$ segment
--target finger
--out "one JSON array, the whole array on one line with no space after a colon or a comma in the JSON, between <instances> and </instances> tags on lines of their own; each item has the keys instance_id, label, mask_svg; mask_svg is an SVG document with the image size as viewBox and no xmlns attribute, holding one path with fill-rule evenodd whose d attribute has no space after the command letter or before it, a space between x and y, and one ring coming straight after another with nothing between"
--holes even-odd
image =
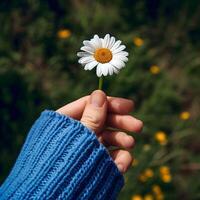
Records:
<instances>
[{"instance_id":1,"label":"finger","mask_svg":"<svg viewBox=\"0 0 200 200\"><path fill-rule=\"evenodd\" d=\"M133 148L135 144L135 141L133 137L126 134L127 133L122 132L106 131L104 132L103 132L101 136L102 138L102 143L106 146L114 146L122 148L129 149Z\"/></svg>"},{"instance_id":2,"label":"finger","mask_svg":"<svg viewBox=\"0 0 200 200\"><path fill-rule=\"evenodd\" d=\"M95 90L90 96L85 107L81 120L82 123L86 126L92 130L96 133L99 133L103 128L107 113L107 99L106 95L103 91L99 90Z\"/></svg>"},{"instance_id":3,"label":"finger","mask_svg":"<svg viewBox=\"0 0 200 200\"><path fill-rule=\"evenodd\" d=\"M88 96L84 96L86 97L83 97L62 107L55 111L61 114L66 115L78 120L79 119L80 119L82 115L88 99Z\"/></svg>"},{"instance_id":4,"label":"finger","mask_svg":"<svg viewBox=\"0 0 200 200\"><path fill-rule=\"evenodd\" d=\"M110 113L123 114L127 114L129 113L133 110L134 104L135 103L131 100L123 98L113 97L108 97L108 110Z\"/></svg>"},{"instance_id":5,"label":"finger","mask_svg":"<svg viewBox=\"0 0 200 200\"><path fill-rule=\"evenodd\" d=\"M128 168L130 167L133 160L132 156L131 155L128 151L124 150L114 150L110 152L110 154L112 158L117 166L120 172L123 173L127 172Z\"/></svg>"},{"instance_id":6,"label":"finger","mask_svg":"<svg viewBox=\"0 0 200 200\"><path fill-rule=\"evenodd\" d=\"M143 123L142 121L135 118L129 115L123 115L113 114L109 114L107 117L106 124L110 127L114 128L121 129L132 132L139 132L141 131L143 127Z\"/></svg>"},{"instance_id":7,"label":"finger","mask_svg":"<svg viewBox=\"0 0 200 200\"><path fill-rule=\"evenodd\" d=\"M75 119L80 120L82 116L83 112L83 111L90 96L88 95L66 105L62 107L55 111L61 114L69 116ZM121 114L127 114L132 110L134 105L133 101L127 99L115 97L107 97L108 101L108 112L116 113Z\"/></svg>"}]
</instances>

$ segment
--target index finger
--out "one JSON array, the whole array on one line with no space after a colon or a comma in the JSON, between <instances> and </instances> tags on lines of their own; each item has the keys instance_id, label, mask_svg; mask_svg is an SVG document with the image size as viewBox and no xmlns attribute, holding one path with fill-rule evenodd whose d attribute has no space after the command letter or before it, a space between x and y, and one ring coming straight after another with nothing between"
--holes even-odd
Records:
<instances>
[{"instance_id":1,"label":"index finger","mask_svg":"<svg viewBox=\"0 0 200 200\"><path fill-rule=\"evenodd\" d=\"M73 118L78 120L81 119L83 112L89 96L85 96L81 98L70 103L66 105L65 105L57 110L55 111L61 114L66 115Z\"/></svg>"}]
</instances>

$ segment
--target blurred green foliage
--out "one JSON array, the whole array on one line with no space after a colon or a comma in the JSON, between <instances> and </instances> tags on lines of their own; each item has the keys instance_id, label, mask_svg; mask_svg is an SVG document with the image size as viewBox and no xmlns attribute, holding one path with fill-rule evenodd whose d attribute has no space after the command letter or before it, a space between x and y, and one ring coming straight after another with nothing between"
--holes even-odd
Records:
<instances>
[{"instance_id":1,"label":"blurred green foliage","mask_svg":"<svg viewBox=\"0 0 200 200\"><path fill-rule=\"evenodd\" d=\"M98 81L94 71L86 72L77 62L76 53L79 49L83 40L91 37L96 33L102 37L107 33L114 35L125 43L130 54L127 66L117 76L105 77L104 90L108 95L124 97L134 99L136 104L134 115L144 121L145 126L142 135L135 135L137 143L136 147L132 152L136 160L131 169L125 176L126 184L121 193L119 199L145 200L158 199L200 199L200 160L199 156L200 148L200 138L199 134L200 126L200 83L199 79L200 75L200 2L196 0L191 1L187 0L142 0L138 1L124 0L107 1L103 0L75 0L71 1L57 0L40 1L30 0L0 1L0 22L1 26L0 37L0 132L1 136L0 145L0 181L2 182L8 174L18 154L30 127L41 111L46 108L55 109L66 103L88 94L97 88ZM166 166L171 170L165 176L159 171L161 166ZM155 190L156 184L161 188ZM144 172L151 170L149 174ZM64 30L64 34L59 32Z\"/></svg>"}]
</instances>

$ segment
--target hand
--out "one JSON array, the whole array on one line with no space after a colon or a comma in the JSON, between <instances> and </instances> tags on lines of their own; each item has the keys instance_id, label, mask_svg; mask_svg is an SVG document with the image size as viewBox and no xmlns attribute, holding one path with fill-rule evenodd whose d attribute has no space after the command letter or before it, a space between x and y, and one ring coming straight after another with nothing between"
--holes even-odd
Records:
<instances>
[{"instance_id":1,"label":"hand","mask_svg":"<svg viewBox=\"0 0 200 200\"><path fill-rule=\"evenodd\" d=\"M135 143L134 138L128 135L124 132L118 131L109 131L104 127L109 127L117 129L121 129L125 131L136 132L140 132L143 126L143 122L127 114L133 109L133 101L127 99L114 97L106 97L105 93L100 90L95 90L90 96L86 96L79 99L60 108L56 112L66 115L78 120L82 123L87 127L95 132L99 141L106 147L113 146L120 147L126 150L121 150L121 149L110 151L110 155L116 164L119 170L123 173L127 171L131 164L133 159L131 155L128 150L134 147Z\"/></svg>"}]
</instances>

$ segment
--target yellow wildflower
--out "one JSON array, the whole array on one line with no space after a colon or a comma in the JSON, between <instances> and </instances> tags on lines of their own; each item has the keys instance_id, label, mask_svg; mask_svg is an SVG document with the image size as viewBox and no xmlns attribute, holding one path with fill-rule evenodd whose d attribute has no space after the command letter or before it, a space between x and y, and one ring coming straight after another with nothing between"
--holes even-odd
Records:
<instances>
[{"instance_id":1,"label":"yellow wildflower","mask_svg":"<svg viewBox=\"0 0 200 200\"><path fill-rule=\"evenodd\" d=\"M161 192L161 194L156 195L156 200L164 200L164 196Z\"/></svg>"},{"instance_id":2,"label":"yellow wildflower","mask_svg":"<svg viewBox=\"0 0 200 200\"><path fill-rule=\"evenodd\" d=\"M144 196L144 200L153 200L153 196L151 194L147 194Z\"/></svg>"},{"instance_id":3,"label":"yellow wildflower","mask_svg":"<svg viewBox=\"0 0 200 200\"><path fill-rule=\"evenodd\" d=\"M145 182L146 181L148 177L147 178L144 174L140 174L138 178L141 182Z\"/></svg>"},{"instance_id":4,"label":"yellow wildflower","mask_svg":"<svg viewBox=\"0 0 200 200\"><path fill-rule=\"evenodd\" d=\"M153 185L152 187L152 191L157 195L162 193L161 189L159 185Z\"/></svg>"},{"instance_id":5,"label":"yellow wildflower","mask_svg":"<svg viewBox=\"0 0 200 200\"><path fill-rule=\"evenodd\" d=\"M150 72L153 74L158 74L160 72L160 68L156 65L152 65L150 68Z\"/></svg>"},{"instance_id":6,"label":"yellow wildflower","mask_svg":"<svg viewBox=\"0 0 200 200\"><path fill-rule=\"evenodd\" d=\"M133 195L131 199L132 200L142 200L142 196L140 195Z\"/></svg>"},{"instance_id":7,"label":"yellow wildflower","mask_svg":"<svg viewBox=\"0 0 200 200\"><path fill-rule=\"evenodd\" d=\"M66 39L70 37L71 35L71 31L68 29L62 29L57 32L57 36L61 39Z\"/></svg>"},{"instance_id":8,"label":"yellow wildflower","mask_svg":"<svg viewBox=\"0 0 200 200\"><path fill-rule=\"evenodd\" d=\"M133 43L138 47L142 46L144 44L144 40L142 38L138 37L134 37L133 39Z\"/></svg>"},{"instance_id":9,"label":"yellow wildflower","mask_svg":"<svg viewBox=\"0 0 200 200\"><path fill-rule=\"evenodd\" d=\"M159 131L155 133L155 140L156 140L162 145L166 145L167 143L167 137L166 133L162 131Z\"/></svg>"},{"instance_id":10,"label":"yellow wildflower","mask_svg":"<svg viewBox=\"0 0 200 200\"><path fill-rule=\"evenodd\" d=\"M165 174L161 176L162 181L166 183L172 182L171 181L172 178L170 174Z\"/></svg>"},{"instance_id":11,"label":"yellow wildflower","mask_svg":"<svg viewBox=\"0 0 200 200\"><path fill-rule=\"evenodd\" d=\"M182 111L184 112L181 112L179 117L180 117L181 120L188 120L190 117L190 113L186 111Z\"/></svg>"},{"instance_id":12,"label":"yellow wildflower","mask_svg":"<svg viewBox=\"0 0 200 200\"><path fill-rule=\"evenodd\" d=\"M161 166L159 170L161 175L170 174L170 170L168 166Z\"/></svg>"},{"instance_id":13,"label":"yellow wildflower","mask_svg":"<svg viewBox=\"0 0 200 200\"><path fill-rule=\"evenodd\" d=\"M149 178L153 177L154 173L152 169L148 168L144 171L144 175Z\"/></svg>"},{"instance_id":14,"label":"yellow wildflower","mask_svg":"<svg viewBox=\"0 0 200 200\"><path fill-rule=\"evenodd\" d=\"M162 193L161 189L159 185L153 185L152 188L153 193L154 192L156 199L157 200L163 200L164 198L163 191Z\"/></svg>"}]
</instances>

